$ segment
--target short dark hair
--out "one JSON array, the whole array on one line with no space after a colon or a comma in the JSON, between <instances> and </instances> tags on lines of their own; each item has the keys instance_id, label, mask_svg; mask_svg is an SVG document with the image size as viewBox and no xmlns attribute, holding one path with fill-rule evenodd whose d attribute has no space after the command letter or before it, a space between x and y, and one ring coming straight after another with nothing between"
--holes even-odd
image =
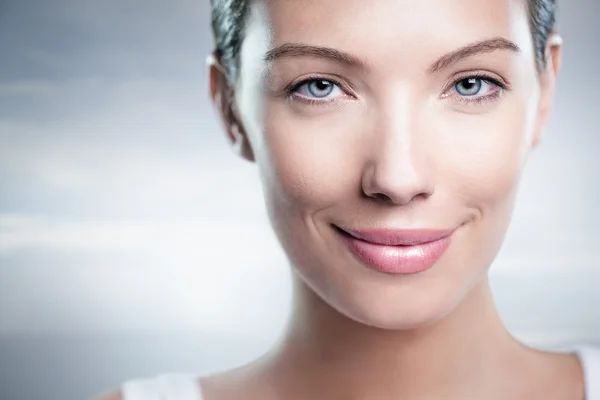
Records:
<instances>
[{"instance_id":1,"label":"short dark hair","mask_svg":"<svg viewBox=\"0 0 600 400\"><path fill-rule=\"evenodd\" d=\"M247 17L250 0L211 0L212 14L212 26L216 52L226 70L230 84L236 80L239 67L239 54L244 38L245 24ZM556 0L527 0L530 17L530 28L532 33L537 67L540 72L546 67L546 43L550 34L554 28L556 11Z\"/></svg>"}]
</instances>

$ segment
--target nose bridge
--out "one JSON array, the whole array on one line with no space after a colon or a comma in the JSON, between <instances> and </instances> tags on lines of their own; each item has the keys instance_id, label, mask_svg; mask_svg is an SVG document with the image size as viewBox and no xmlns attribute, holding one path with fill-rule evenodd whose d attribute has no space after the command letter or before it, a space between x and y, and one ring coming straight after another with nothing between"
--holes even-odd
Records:
<instances>
[{"instance_id":1,"label":"nose bridge","mask_svg":"<svg viewBox=\"0 0 600 400\"><path fill-rule=\"evenodd\" d=\"M407 203L417 196L430 195L433 190L431 178L427 161L427 149L423 146L424 140L422 129L422 120L418 102L411 97L410 93L397 91L392 98L380 105L377 110L372 134L374 139L371 148L371 153L364 172L363 181L363 192L372 197L383 197L392 202L399 204Z\"/></svg>"}]
</instances>

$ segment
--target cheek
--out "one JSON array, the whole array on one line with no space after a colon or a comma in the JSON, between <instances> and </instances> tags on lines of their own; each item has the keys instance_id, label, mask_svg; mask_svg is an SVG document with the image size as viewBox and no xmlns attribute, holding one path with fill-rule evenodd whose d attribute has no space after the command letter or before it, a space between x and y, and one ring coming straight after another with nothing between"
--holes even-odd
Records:
<instances>
[{"instance_id":1,"label":"cheek","mask_svg":"<svg viewBox=\"0 0 600 400\"><path fill-rule=\"evenodd\" d=\"M344 199L356 194L360 180L360 171L356 168L362 157L349 139L352 120L344 111L314 118L297 115L286 105L274 102L266 107L262 132L264 141L258 158L264 185L273 201L277 200L305 211L313 211L331 206Z\"/></svg>"},{"instance_id":2,"label":"cheek","mask_svg":"<svg viewBox=\"0 0 600 400\"><path fill-rule=\"evenodd\" d=\"M501 203L512 200L520 179L521 173L530 148L529 140L531 127L531 114L524 102L512 98L512 101L506 101L492 113L485 115L453 115L446 120L447 135L437 135L445 139L438 142L439 146L437 153L442 177L442 186L463 198L465 202L483 212Z\"/></svg>"}]
</instances>

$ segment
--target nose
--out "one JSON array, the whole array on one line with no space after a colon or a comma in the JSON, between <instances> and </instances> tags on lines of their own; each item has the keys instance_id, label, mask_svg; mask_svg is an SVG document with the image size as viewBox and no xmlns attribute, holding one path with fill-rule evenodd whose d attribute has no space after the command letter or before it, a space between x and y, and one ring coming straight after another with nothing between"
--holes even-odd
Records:
<instances>
[{"instance_id":1,"label":"nose","mask_svg":"<svg viewBox=\"0 0 600 400\"><path fill-rule=\"evenodd\" d=\"M398 205L405 205L417 199L430 197L434 191L431 171L432 167L428 161L428 145L426 136L420 134L417 121L414 116L410 116L408 111L404 113L400 113L396 110L391 118L381 119L375 134L371 136L369 148L369 156L363 170L362 183L362 190L365 195L376 200Z\"/></svg>"}]
</instances>

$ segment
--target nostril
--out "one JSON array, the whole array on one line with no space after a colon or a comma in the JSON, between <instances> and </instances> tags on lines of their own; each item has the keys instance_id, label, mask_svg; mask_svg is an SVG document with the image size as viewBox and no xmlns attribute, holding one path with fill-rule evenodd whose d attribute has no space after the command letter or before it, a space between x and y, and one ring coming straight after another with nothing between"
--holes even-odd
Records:
<instances>
[{"instance_id":1,"label":"nostril","mask_svg":"<svg viewBox=\"0 0 600 400\"><path fill-rule=\"evenodd\" d=\"M388 195L381 193L376 193L371 196L375 198L376 199L381 200L385 202L391 202L392 200Z\"/></svg>"}]
</instances>

